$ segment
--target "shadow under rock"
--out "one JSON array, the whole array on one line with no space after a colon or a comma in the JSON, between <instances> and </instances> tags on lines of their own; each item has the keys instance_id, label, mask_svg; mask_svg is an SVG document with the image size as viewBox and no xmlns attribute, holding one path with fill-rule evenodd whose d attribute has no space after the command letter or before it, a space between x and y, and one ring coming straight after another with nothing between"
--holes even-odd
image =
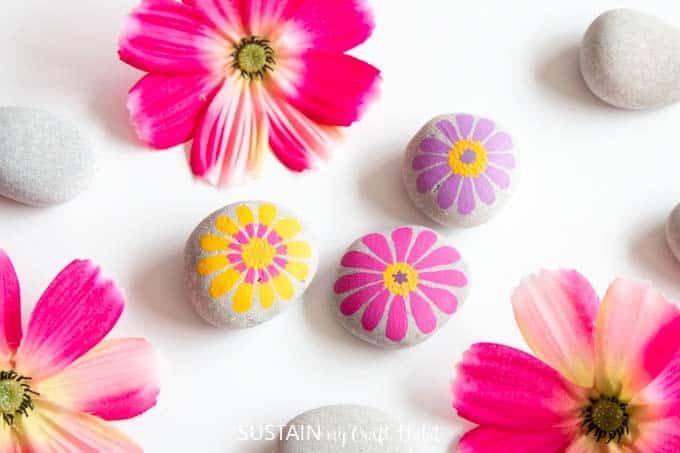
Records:
<instances>
[{"instance_id":1,"label":"shadow under rock","mask_svg":"<svg viewBox=\"0 0 680 453\"><path fill-rule=\"evenodd\" d=\"M640 232L634 239L630 249L630 255L635 262L643 267L646 271L646 277L651 279L662 285L663 289L673 292L669 295L672 299L676 299L680 298L680 263L675 257L667 244L665 232L665 221L660 221L655 224Z\"/></svg>"}]
</instances>

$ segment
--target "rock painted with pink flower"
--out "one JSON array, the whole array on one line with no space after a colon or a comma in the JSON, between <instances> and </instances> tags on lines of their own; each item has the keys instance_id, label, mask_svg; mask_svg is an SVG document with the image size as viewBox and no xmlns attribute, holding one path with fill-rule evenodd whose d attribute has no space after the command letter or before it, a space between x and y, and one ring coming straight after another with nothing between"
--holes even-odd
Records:
<instances>
[{"instance_id":1,"label":"rock painted with pink flower","mask_svg":"<svg viewBox=\"0 0 680 453\"><path fill-rule=\"evenodd\" d=\"M416 226L405 226L383 233L375 233L366 235L354 242L342 258L340 274L334 286L337 302L338 316L344 327L357 337L380 347L391 348L412 346L425 340L437 332L455 313L468 294L469 283L467 268L457 249L445 243L437 233L429 229Z\"/></svg>"},{"instance_id":2,"label":"rock painted with pink flower","mask_svg":"<svg viewBox=\"0 0 680 453\"><path fill-rule=\"evenodd\" d=\"M449 114L436 117L427 123L416 135L408 146L404 162L403 173L407 191L419 210L440 224L453 227L465 228L481 225L497 214L509 202L517 177L517 155L512 136L490 119L467 114Z\"/></svg>"}]
</instances>

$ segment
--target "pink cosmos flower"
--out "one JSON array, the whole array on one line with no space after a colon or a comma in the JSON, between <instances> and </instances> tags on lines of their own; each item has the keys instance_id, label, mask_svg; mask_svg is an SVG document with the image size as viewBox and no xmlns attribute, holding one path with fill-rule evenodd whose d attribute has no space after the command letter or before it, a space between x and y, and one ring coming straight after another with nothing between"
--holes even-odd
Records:
<instances>
[{"instance_id":1,"label":"pink cosmos flower","mask_svg":"<svg viewBox=\"0 0 680 453\"><path fill-rule=\"evenodd\" d=\"M361 311L361 325L368 332L374 331L382 321L387 312L385 335L391 342L399 342L405 338L410 328L417 328L421 334L428 335L436 329L438 323L446 319L457 310L460 295L464 297L468 281L460 263L460 254L455 248L441 244L435 231L423 228L401 227L394 230L388 235L378 233L366 235L347 252L342 259L343 271L334 288L335 293L344 297L340 304L340 311L345 316L353 316Z\"/></svg>"},{"instance_id":2,"label":"pink cosmos flower","mask_svg":"<svg viewBox=\"0 0 680 453\"><path fill-rule=\"evenodd\" d=\"M99 268L88 261L75 261L62 270L41 297L33 311L25 336L22 331L19 283L10 258L0 249L0 417L0 453L87 452L142 452L141 448L104 420L120 420L134 417L154 406L159 392L155 354L146 340L133 338L101 341L112 328L122 313L124 304L122 296L113 283L101 276Z\"/></svg>"},{"instance_id":3,"label":"pink cosmos flower","mask_svg":"<svg viewBox=\"0 0 680 453\"><path fill-rule=\"evenodd\" d=\"M620 278L611 284L601 303L588 281L575 271L544 272L523 281L512 297L515 316L523 336L538 359L518 350L498 344L475 344L465 354L453 386L454 405L460 416L479 425L460 439L460 451L466 453L555 453L559 452L582 453L593 452L668 453L680 451L680 310L649 285Z\"/></svg>"},{"instance_id":4,"label":"pink cosmos flower","mask_svg":"<svg viewBox=\"0 0 680 453\"><path fill-rule=\"evenodd\" d=\"M326 157L330 143L339 136L340 128L355 123L378 88L379 72L376 68L344 53L367 40L373 29L373 20L363 0L182 0L144 0L125 21L119 47L120 59L148 73L129 92L128 107L136 132L144 142L157 149L165 149L194 139L189 163L195 175L221 185L239 181L243 175L258 172L266 148L270 148L280 161L293 171L302 171L311 167L317 159Z\"/></svg>"}]
</instances>

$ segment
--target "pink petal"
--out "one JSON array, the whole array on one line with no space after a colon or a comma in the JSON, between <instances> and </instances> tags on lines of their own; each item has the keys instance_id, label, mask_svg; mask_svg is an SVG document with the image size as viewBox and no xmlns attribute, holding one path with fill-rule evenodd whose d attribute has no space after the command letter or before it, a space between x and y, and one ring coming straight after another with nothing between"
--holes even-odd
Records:
<instances>
[{"instance_id":1,"label":"pink petal","mask_svg":"<svg viewBox=\"0 0 680 453\"><path fill-rule=\"evenodd\" d=\"M287 101L314 122L331 126L348 126L359 120L368 105L377 95L380 71L374 67L349 55L309 52L301 57L301 65L292 83L283 85Z\"/></svg>"},{"instance_id":2,"label":"pink petal","mask_svg":"<svg viewBox=\"0 0 680 453\"><path fill-rule=\"evenodd\" d=\"M510 185L510 179L507 173L500 169L490 165L488 165L484 173L489 179L502 189L507 189Z\"/></svg>"},{"instance_id":3,"label":"pink petal","mask_svg":"<svg viewBox=\"0 0 680 453\"><path fill-rule=\"evenodd\" d=\"M380 272L384 271L386 268L386 264L363 252L357 251L350 251L343 256L341 263L343 266L355 268L364 269Z\"/></svg>"},{"instance_id":4,"label":"pink petal","mask_svg":"<svg viewBox=\"0 0 680 453\"><path fill-rule=\"evenodd\" d=\"M442 120L437 123L437 127L446 137L450 141L450 145L448 145L445 151L446 152L450 151L453 144L454 144L461 139L457 132L453 124L448 120Z\"/></svg>"},{"instance_id":5,"label":"pink petal","mask_svg":"<svg viewBox=\"0 0 680 453\"><path fill-rule=\"evenodd\" d=\"M452 146L441 141L435 138L429 137L422 140L420 144L420 150L424 152L443 154L447 154L447 155L441 157L445 160L443 161L448 161L448 154L451 151Z\"/></svg>"},{"instance_id":6,"label":"pink petal","mask_svg":"<svg viewBox=\"0 0 680 453\"><path fill-rule=\"evenodd\" d=\"M238 43L244 36L248 35L242 19L246 16L248 3L242 2L239 0L182 0L182 3L194 7L196 11L196 13L200 15L231 43Z\"/></svg>"},{"instance_id":7,"label":"pink petal","mask_svg":"<svg viewBox=\"0 0 680 453\"><path fill-rule=\"evenodd\" d=\"M437 237L436 233L428 229L426 229L419 232L417 236L413 246L410 251L406 261L412 265L419 260L425 253L431 249L433 245L437 242Z\"/></svg>"},{"instance_id":8,"label":"pink petal","mask_svg":"<svg viewBox=\"0 0 680 453\"><path fill-rule=\"evenodd\" d=\"M384 289L384 285L382 282L364 288L346 297L341 303L340 310L344 315L349 316L353 315L355 313L363 306L376 296L381 289Z\"/></svg>"},{"instance_id":9,"label":"pink petal","mask_svg":"<svg viewBox=\"0 0 680 453\"><path fill-rule=\"evenodd\" d=\"M458 453L563 453L571 443L575 434L575 429L563 429L557 428L537 430L523 430L505 429L487 426L482 426L469 431L460 439Z\"/></svg>"},{"instance_id":10,"label":"pink petal","mask_svg":"<svg viewBox=\"0 0 680 453\"><path fill-rule=\"evenodd\" d=\"M511 169L515 168L516 164L515 158L513 154L507 153L488 153L487 156L488 161L498 165L505 168Z\"/></svg>"},{"instance_id":11,"label":"pink petal","mask_svg":"<svg viewBox=\"0 0 680 453\"><path fill-rule=\"evenodd\" d=\"M631 447L628 451L639 453L674 453L680 451L680 421L680 416L676 416L663 419L640 423L636 428L636 433L639 433L633 441ZM577 453L576 449L573 453Z\"/></svg>"},{"instance_id":12,"label":"pink petal","mask_svg":"<svg viewBox=\"0 0 680 453\"><path fill-rule=\"evenodd\" d=\"M386 330L386 337L395 342L401 341L406 336L408 325L408 320L404 298L401 296L395 296L390 306L388 316Z\"/></svg>"},{"instance_id":13,"label":"pink petal","mask_svg":"<svg viewBox=\"0 0 680 453\"><path fill-rule=\"evenodd\" d=\"M210 104L195 137L191 152L191 166L194 174L218 185L236 184L243 181L244 176L256 173L260 166L266 149L267 139L265 118L261 109L258 95L259 85L250 83L240 78L234 78L223 85Z\"/></svg>"},{"instance_id":14,"label":"pink petal","mask_svg":"<svg viewBox=\"0 0 680 453\"><path fill-rule=\"evenodd\" d=\"M458 305L458 297L451 291L420 284L417 289L424 293L427 298L443 312L450 315L456 312Z\"/></svg>"},{"instance_id":15,"label":"pink petal","mask_svg":"<svg viewBox=\"0 0 680 453\"><path fill-rule=\"evenodd\" d=\"M145 71L171 74L216 71L228 64L229 56L229 44L195 9L172 0L146 0L132 11L125 20L119 43L119 56L125 62Z\"/></svg>"},{"instance_id":16,"label":"pink petal","mask_svg":"<svg viewBox=\"0 0 680 453\"><path fill-rule=\"evenodd\" d=\"M157 369L157 359L152 347L145 339L129 339L106 340L56 375L40 383L38 389L42 397L54 403L79 411L86 412L107 420L120 420L134 417L146 411L155 405L159 391L159 379Z\"/></svg>"},{"instance_id":17,"label":"pink petal","mask_svg":"<svg viewBox=\"0 0 680 453\"><path fill-rule=\"evenodd\" d=\"M637 407L636 417L651 420L665 418L676 414L680 414L680 351L677 352L674 358L654 380L637 394L630 403L632 407Z\"/></svg>"},{"instance_id":18,"label":"pink petal","mask_svg":"<svg viewBox=\"0 0 680 453\"><path fill-rule=\"evenodd\" d=\"M462 215L466 215L470 213L474 210L475 206L475 202L473 190L473 186L472 182L470 178L463 178L463 182L458 201L458 213Z\"/></svg>"},{"instance_id":19,"label":"pink petal","mask_svg":"<svg viewBox=\"0 0 680 453\"><path fill-rule=\"evenodd\" d=\"M23 452L99 452L142 453L142 449L113 426L97 417L81 412L73 411L53 403L38 399L35 410L31 411L29 416L20 418L17 425L18 430L22 433L21 437Z\"/></svg>"},{"instance_id":20,"label":"pink petal","mask_svg":"<svg viewBox=\"0 0 680 453\"><path fill-rule=\"evenodd\" d=\"M484 203L488 205L494 203L495 199L495 193L487 178L482 174L473 179L475 190L480 200Z\"/></svg>"},{"instance_id":21,"label":"pink petal","mask_svg":"<svg viewBox=\"0 0 680 453\"><path fill-rule=\"evenodd\" d=\"M406 253L411 243L413 232L412 228L408 227L401 227L393 231L391 235L392 241L395 247L396 257L396 261L400 262L404 262L406 258Z\"/></svg>"},{"instance_id":22,"label":"pink petal","mask_svg":"<svg viewBox=\"0 0 680 453\"><path fill-rule=\"evenodd\" d=\"M444 155L420 154L413 159L412 166L413 170L421 170L437 165L446 163L448 161L448 157Z\"/></svg>"},{"instance_id":23,"label":"pink petal","mask_svg":"<svg viewBox=\"0 0 680 453\"><path fill-rule=\"evenodd\" d=\"M0 453L22 453L21 442L15 430L3 422L0 426Z\"/></svg>"},{"instance_id":24,"label":"pink petal","mask_svg":"<svg viewBox=\"0 0 680 453\"><path fill-rule=\"evenodd\" d=\"M423 272L419 273L419 279L440 284L461 287L467 285L467 278L463 273L457 270L441 270L443 271Z\"/></svg>"},{"instance_id":25,"label":"pink petal","mask_svg":"<svg viewBox=\"0 0 680 453\"><path fill-rule=\"evenodd\" d=\"M484 145L485 149L488 151L507 151L513 148L513 143L512 139L508 133L502 132L498 132L488 139Z\"/></svg>"},{"instance_id":26,"label":"pink petal","mask_svg":"<svg viewBox=\"0 0 680 453\"><path fill-rule=\"evenodd\" d=\"M16 368L20 374L31 377L36 381L42 380L59 372L98 344L114 326L123 311L124 303L123 296L112 282L101 275L100 268L89 261L74 261L61 271L44 292L33 311L25 337L18 350L16 358Z\"/></svg>"},{"instance_id":27,"label":"pink petal","mask_svg":"<svg viewBox=\"0 0 680 453\"><path fill-rule=\"evenodd\" d=\"M476 141L483 141L487 139L495 129L495 125L493 121L485 118L482 118L477 121L473 135L472 139Z\"/></svg>"},{"instance_id":28,"label":"pink petal","mask_svg":"<svg viewBox=\"0 0 680 453\"><path fill-rule=\"evenodd\" d=\"M443 182L437 194L437 205L442 209L448 209L454 204L456 196L458 195L458 191L460 184L462 180L461 176L452 174Z\"/></svg>"},{"instance_id":29,"label":"pink petal","mask_svg":"<svg viewBox=\"0 0 680 453\"><path fill-rule=\"evenodd\" d=\"M129 92L127 106L133 125L138 136L145 144L158 149L169 148L185 142L192 138L198 123L207 105L213 97L221 81L219 78L203 75L169 76L158 74L147 74Z\"/></svg>"},{"instance_id":30,"label":"pink petal","mask_svg":"<svg viewBox=\"0 0 680 453\"><path fill-rule=\"evenodd\" d=\"M473 345L464 355L452 388L454 400L453 404L460 417L477 424L509 429L540 430L559 424L577 426L576 418L585 398L585 391L564 379L557 371L526 353L503 345L484 343Z\"/></svg>"},{"instance_id":31,"label":"pink petal","mask_svg":"<svg viewBox=\"0 0 680 453\"><path fill-rule=\"evenodd\" d=\"M474 121L474 116L467 114L457 114L456 119L457 125L460 132L461 138L466 138L470 137L471 132Z\"/></svg>"},{"instance_id":32,"label":"pink petal","mask_svg":"<svg viewBox=\"0 0 680 453\"><path fill-rule=\"evenodd\" d=\"M515 291L512 297L512 303L517 323L525 339L537 357L556 369L573 382L585 387L592 386L594 373L594 326L599 300L589 282L576 271L544 271L536 275L528 276Z\"/></svg>"},{"instance_id":33,"label":"pink petal","mask_svg":"<svg viewBox=\"0 0 680 453\"><path fill-rule=\"evenodd\" d=\"M596 356L600 362L596 364L596 382L600 391L618 395L625 400L631 398L654 379L670 362L680 348L680 309L665 299L663 295L648 284L631 280L617 279L610 286L602 302L597 320Z\"/></svg>"},{"instance_id":34,"label":"pink petal","mask_svg":"<svg viewBox=\"0 0 680 453\"><path fill-rule=\"evenodd\" d=\"M428 302L423 299L417 292L413 292L409 295L409 299L411 311L413 317L419 330L424 334L428 334L434 331L437 325L437 321Z\"/></svg>"},{"instance_id":35,"label":"pink petal","mask_svg":"<svg viewBox=\"0 0 680 453\"><path fill-rule=\"evenodd\" d=\"M438 248L416 263L414 267L418 270L449 265L456 263L460 260L460 254L455 248L448 246L443 246Z\"/></svg>"},{"instance_id":36,"label":"pink petal","mask_svg":"<svg viewBox=\"0 0 680 453\"><path fill-rule=\"evenodd\" d=\"M386 263L391 263L395 261L392 255L392 252L386 238L383 234L374 233L364 236L362 239L363 244L367 247L379 258Z\"/></svg>"},{"instance_id":37,"label":"pink petal","mask_svg":"<svg viewBox=\"0 0 680 453\"><path fill-rule=\"evenodd\" d=\"M14 267L9 257L4 250L0 249L0 361L8 361L13 357L21 341L22 335L21 313L20 290L19 284Z\"/></svg>"},{"instance_id":38,"label":"pink petal","mask_svg":"<svg viewBox=\"0 0 680 453\"><path fill-rule=\"evenodd\" d=\"M378 273L363 273L354 273L342 276L336 282L334 286L334 290L336 294L341 294L360 287L383 280L383 276Z\"/></svg>"},{"instance_id":39,"label":"pink petal","mask_svg":"<svg viewBox=\"0 0 680 453\"><path fill-rule=\"evenodd\" d=\"M390 297L389 291L383 290L367 307L362 316L362 326L369 331L373 331L380 323L384 315L385 309Z\"/></svg>"}]
</instances>

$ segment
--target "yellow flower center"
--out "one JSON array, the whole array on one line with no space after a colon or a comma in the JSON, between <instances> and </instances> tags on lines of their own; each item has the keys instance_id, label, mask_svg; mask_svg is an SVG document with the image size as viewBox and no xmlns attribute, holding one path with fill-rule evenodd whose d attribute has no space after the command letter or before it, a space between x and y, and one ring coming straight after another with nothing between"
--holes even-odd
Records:
<instances>
[{"instance_id":1,"label":"yellow flower center","mask_svg":"<svg viewBox=\"0 0 680 453\"><path fill-rule=\"evenodd\" d=\"M628 405L615 397L600 396L596 398L590 398L590 404L583 410L581 415L582 421L581 425L585 430L587 434L592 436L598 442L603 442L608 443L613 441L620 442L624 435L630 433Z\"/></svg>"},{"instance_id":2,"label":"yellow flower center","mask_svg":"<svg viewBox=\"0 0 680 453\"><path fill-rule=\"evenodd\" d=\"M267 72L272 71L276 63L274 56L274 52L268 40L252 36L242 40L235 48L232 54L234 69L240 71L242 76L247 79L263 79Z\"/></svg>"},{"instance_id":3,"label":"yellow flower center","mask_svg":"<svg viewBox=\"0 0 680 453\"><path fill-rule=\"evenodd\" d=\"M273 264L275 258L277 254L276 249L267 241L261 238L252 238L249 243L243 246L242 251L242 259L246 266L253 269L264 269Z\"/></svg>"},{"instance_id":4,"label":"yellow flower center","mask_svg":"<svg viewBox=\"0 0 680 453\"><path fill-rule=\"evenodd\" d=\"M20 375L13 371L0 371L0 414L7 425L13 425L15 420L18 415L28 415L28 411L34 407L32 399L32 395L39 395L26 383L31 379Z\"/></svg>"},{"instance_id":5,"label":"yellow flower center","mask_svg":"<svg viewBox=\"0 0 680 453\"><path fill-rule=\"evenodd\" d=\"M386 288L392 293L396 295L407 295L414 291L417 288L419 281L418 273L413 267L406 263L393 263L383 272L383 277Z\"/></svg>"},{"instance_id":6,"label":"yellow flower center","mask_svg":"<svg viewBox=\"0 0 680 453\"><path fill-rule=\"evenodd\" d=\"M449 165L453 173L457 175L469 177L477 177L486 169L487 163L487 153L481 142L466 139L457 141L453 146L449 153Z\"/></svg>"}]
</instances>

